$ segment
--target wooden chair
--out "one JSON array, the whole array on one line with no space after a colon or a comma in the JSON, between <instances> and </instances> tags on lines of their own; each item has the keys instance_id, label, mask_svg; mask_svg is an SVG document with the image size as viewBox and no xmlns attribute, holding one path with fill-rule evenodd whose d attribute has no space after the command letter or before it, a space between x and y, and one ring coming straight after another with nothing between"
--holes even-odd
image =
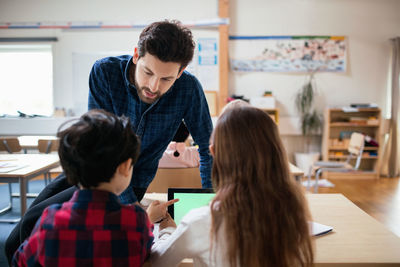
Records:
<instances>
[{"instance_id":1,"label":"wooden chair","mask_svg":"<svg viewBox=\"0 0 400 267\"><path fill-rule=\"evenodd\" d=\"M59 139L39 139L38 142L38 149L40 153L45 153L47 154L54 151L58 151L59 143Z\"/></svg>"},{"instance_id":2,"label":"wooden chair","mask_svg":"<svg viewBox=\"0 0 400 267\"><path fill-rule=\"evenodd\" d=\"M55 151L58 151L59 143L59 139L55 138L50 138L52 139L39 139L38 142L38 149L40 153L44 153L48 154ZM51 174L54 173L60 173L62 172L62 168L60 167L56 167L58 168L53 169L48 172L44 174L44 178L45 182L46 185L51 182Z\"/></svg>"},{"instance_id":3,"label":"wooden chair","mask_svg":"<svg viewBox=\"0 0 400 267\"><path fill-rule=\"evenodd\" d=\"M6 151L9 153L21 152L22 149L20 145L19 141L17 137L0 137L0 151Z\"/></svg>"},{"instance_id":4,"label":"wooden chair","mask_svg":"<svg viewBox=\"0 0 400 267\"><path fill-rule=\"evenodd\" d=\"M318 161L313 164L310 169L308 176L308 183L307 190L310 186L311 176L312 170L316 170L315 179L314 192L318 192L318 181L320 176L322 172L326 171L337 172L349 172L358 170L360 165L363 151L364 147L364 140L365 138L363 134L355 132L352 132L348 148L348 156L346 161ZM350 160L355 158L356 160L354 166L350 164Z\"/></svg>"},{"instance_id":5,"label":"wooden chair","mask_svg":"<svg viewBox=\"0 0 400 267\"><path fill-rule=\"evenodd\" d=\"M22 150L19 141L17 137L0 137L0 151L5 151L11 154L14 153L23 151ZM8 183L9 193L9 204L4 208L0 210L0 214L1 214L12 209L12 196L13 198L11 183Z\"/></svg>"}]
</instances>

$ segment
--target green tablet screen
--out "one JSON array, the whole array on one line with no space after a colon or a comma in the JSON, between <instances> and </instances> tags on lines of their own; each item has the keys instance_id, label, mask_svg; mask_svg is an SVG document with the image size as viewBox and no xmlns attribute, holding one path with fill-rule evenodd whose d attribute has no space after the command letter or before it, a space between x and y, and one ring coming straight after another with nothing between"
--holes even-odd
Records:
<instances>
[{"instance_id":1,"label":"green tablet screen","mask_svg":"<svg viewBox=\"0 0 400 267\"><path fill-rule=\"evenodd\" d=\"M211 201L215 195L215 193L212 193L212 190L206 189L175 189L178 191L170 192L170 188L168 194L168 199L178 198L179 200L178 202L172 205L171 205L173 209L169 208L169 212L174 219L177 225L179 224L182 219L190 210L204 206L207 206Z\"/></svg>"}]
</instances>

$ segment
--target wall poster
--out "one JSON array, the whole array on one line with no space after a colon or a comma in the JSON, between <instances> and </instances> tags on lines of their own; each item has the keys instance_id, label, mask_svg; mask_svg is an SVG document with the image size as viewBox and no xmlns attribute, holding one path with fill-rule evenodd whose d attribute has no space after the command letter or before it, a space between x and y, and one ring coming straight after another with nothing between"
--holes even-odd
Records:
<instances>
[{"instance_id":1,"label":"wall poster","mask_svg":"<svg viewBox=\"0 0 400 267\"><path fill-rule=\"evenodd\" d=\"M218 50L218 39L210 37L208 38L199 38L197 41L197 45L193 59L193 61L187 66L186 70L197 77L201 83L204 90L218 91L219 87L219 73Z\"/></svg>"},{"instance_id":2,"label":"wall poster","mask_svg":"<svg viewBox=\"0 0 400 267\"><path fill-rule=\"evenodd\" d=\"M342 36L230 36L230 63L232 71L252 71L277 72L346 72L346 37Z\"/></svg>"}]
</instances>

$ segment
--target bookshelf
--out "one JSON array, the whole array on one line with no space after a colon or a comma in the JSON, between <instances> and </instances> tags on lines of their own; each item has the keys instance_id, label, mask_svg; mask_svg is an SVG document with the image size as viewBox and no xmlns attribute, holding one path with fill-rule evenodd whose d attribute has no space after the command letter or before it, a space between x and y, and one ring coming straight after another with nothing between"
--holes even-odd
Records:
<instances>
[{"instance_id":1,"label":"bookshelf","mask_svg":"<svg viewBox=\"0 0 400 267\"><path fill-rule=\"evenodd\" d=\"M357 172L345 173L340 173L328 172L324 173L324 178L334 177L337 178L379 178L379 171L381 152L380 145L382 140L381 136L381 110L377 108L359 108L348 112L338 108L325 109L324 118L324 125L322 149L323 161L345 161L348 155L347 150L349 139L352 132L359 132L371 138L366 139L365 147L364 149L360 167ZM354 159L350 163L354 165Z\"/></svg>"}]
</instances>

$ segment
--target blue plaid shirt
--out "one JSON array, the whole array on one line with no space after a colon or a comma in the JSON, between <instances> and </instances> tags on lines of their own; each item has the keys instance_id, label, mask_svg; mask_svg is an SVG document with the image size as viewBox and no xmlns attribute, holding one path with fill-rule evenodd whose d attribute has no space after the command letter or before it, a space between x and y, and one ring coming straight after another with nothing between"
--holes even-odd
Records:
<instances>
[{"instance_id":1,"label":"blue plaid shirt","mask_svg":"<svg viewBox=\"0 0 400 267\"><path fill-rule=\"evenodd\" d=\"M202 87L198 80L188 72L184 71L180 78L176 80L172 87L158 100L151 104L147 104L141 101L134 85L129 80L129 68L134 67L131 56L126 55L115 57L109 57L96 61L91 71L89 79L89 109L103 109L119 116L124 115L130 118L133 129L141 140L141 152L137 162L134 167L131 185L120 197L122 203L134 203L137 199L131 187L146 189L155 176L160 158L175 134L182 120L184 120L194 140L199 145L200 161L200 172L203 188L212 188L211 175L212 158L209 152L209 140L212 130L212 124L208 106Z\"/></svg>"}]
</instances>

